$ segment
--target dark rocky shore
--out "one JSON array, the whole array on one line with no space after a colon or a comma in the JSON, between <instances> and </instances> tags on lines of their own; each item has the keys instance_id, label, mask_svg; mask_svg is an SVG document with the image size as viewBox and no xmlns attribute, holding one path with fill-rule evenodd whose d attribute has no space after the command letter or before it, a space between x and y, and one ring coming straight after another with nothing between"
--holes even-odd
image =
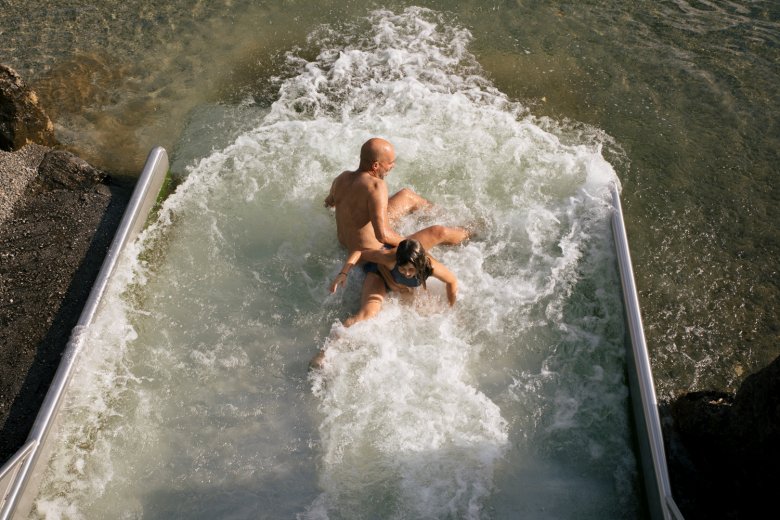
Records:
<instances>
[{"instance_id":1,"label":"dark rocky shore","mask_svg":"<svg viewBox=\"0 0 780 520\"><path fill-rule=\"evenodd\" d=\"M109 175L94 168L57 144L52 123L38 105L36 96L15 72L0 65L0 466L23 445L55 373L72 329L76 324L130 196L130 189L113 184ZM660 406L674 497L687 520L758 518L761 511L770 511L773 491L780 488L780 357L768 367L747 377L737 393L699 392L686 394Z\"/></svg>"}]
</instances>

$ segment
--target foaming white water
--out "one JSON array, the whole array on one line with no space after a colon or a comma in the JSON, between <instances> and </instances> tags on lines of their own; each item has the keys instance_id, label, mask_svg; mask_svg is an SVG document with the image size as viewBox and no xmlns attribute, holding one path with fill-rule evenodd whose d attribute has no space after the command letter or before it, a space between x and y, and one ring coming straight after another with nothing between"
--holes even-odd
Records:
<instances>
[{"instance_id":1,"label":"foaming white water","mask_svg":"<svg viewBox=\"0 0 780 520\"><path fill-rule=\"evenodd\" d=\"M492 486L493 467L504 451L507 441L506 423L497 405L474 387L468 365L473 349L460 339L453 320L439 313L422 317L415 310L393 306L372 322L359 324L327 342L327 366L315 378L315 392L323 401L321 408L325 415L322 426L324 471L320 482L326 492L317 506L325 504L343 518L363 516L476 517ZM321 515L321 510L313 509L305 517Z\"/></svg>"},{"instance_id":2,"label":"foaming white water","mask_svg":"<svg viewBox=\"0 0 780 520\"><path fill-rule=\"evenodd\" d=\"M600 152L600 132L536 120L491 86L468 51L469 33L430 11L411 7L399 14L379 10L349 26L323 29L310 37L321 52L313 62L289 56L297 72L282 83L279 99L252 129L195 164L143 238L91 332L90 357L81 364L69 396L68 417L35 510L46 518L144 517L457 518L622 518L636 510L634 460L630 445L623 366L621 302L608 228L608 184L618 179ZM437 203L438 210L405 218L398 227L406 234L432 223L476 224L480 234L464 245L432 251L460 280L459 303L449 309L436 282L411 305L391 296L379 316L345 331L330 326L356 309L362 276L352 274L346 291L330 296L326 287L343 260L332 217L321 205L334 174L356 165L360 143L374 134L389 138L396 146L399 163L388 179L391 189L409 186ZM307 360L322 346L327 346L327 369L308 380Z\"/></svg>"}]
</instances>

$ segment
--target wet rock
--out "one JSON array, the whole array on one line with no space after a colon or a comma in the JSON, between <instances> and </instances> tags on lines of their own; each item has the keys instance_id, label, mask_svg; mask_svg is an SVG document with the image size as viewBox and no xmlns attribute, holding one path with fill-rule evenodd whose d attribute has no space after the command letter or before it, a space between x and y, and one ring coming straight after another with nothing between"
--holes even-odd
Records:
<instances>
[{"instance_id":1,"label":"wet rock","mask_svg":"<svg viewBox=\"0 0 780 520\"><path fill-rule=\"evenodd\" d=\"M70 152L62 150L51 150L45 154L38 168L38 182L49 189L61 189L80 190L91 189L106 179L106 174Z\"/></svg>"},{"instance_id":2,"label":"wet rock","mask_svg":"<svg viewBox=\"0 0 780 520\"><path fill-rule=\"evenodd\" d=\"M14 152L0 151L0 227L11 212L15 203L22 195L30 182L37 177L37 170L45 154L50 148L34 144L29 144Z\"/></svg>"},{"instance_id":3,"label":"wet rock","mask_svg":"<svg viewBox=\"0 0 780 520\"><path fill-rule=\"evenodd\" d=\"M54 128L52 122L40 106L37 95L21 78L12 68L0 64L0 150L9 151L15 151L30 143L35 143L47 146L52 146L57 144L54 134Z\"/></svg>"},{"instance_id":4,"label":"wet rock","mask_svg":"<svg viewBox=\"0 0 780 520\"><path fill-rule=\"evenodd\" d=\"M55 143L52 123L37 103L37 97L11 68L0 66L0 465L6 461L24 442L51 382L72 329L76 323L128 200L129 188L111 185L105 174L69 152L54 150L48 146Z\"/></svg>"}]
</instances>

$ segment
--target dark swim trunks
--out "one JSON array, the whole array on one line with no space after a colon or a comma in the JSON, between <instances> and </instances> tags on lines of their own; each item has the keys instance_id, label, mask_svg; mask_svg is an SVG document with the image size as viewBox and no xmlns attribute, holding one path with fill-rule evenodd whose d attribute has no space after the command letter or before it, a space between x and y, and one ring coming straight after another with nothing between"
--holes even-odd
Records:
<instances>
[{"instance_id":1,"label":"dark swim trunks","mask_svg":"<svg viewBox=\"0 0 780 520\"><path fill-rule=\"evenodd\" d=\"M375 263L371 262L366 262L362 264L362 268L365 274L366 273L374 273L379 274L378 267L379 266Z\"/></svg>"},{"instance_id":2,"label":"dark swim trunks","mask_svg":"<svg viewBox=\"0 0 780 520\"><path fill-rule=\"evenodd\" d=\"M391 289L388 285L384 278L381 274L378 269L378 264L371 262L365 262L362 266L363 271L367 274L370 273L374 273L382 279L387 291L391 291Z\"/></svg>"},{"instance_id":3,"label":"dark swim trunks","mask_svg":"<svg viewBox=\"0 0 780 520\"><path fill-rule=\"evenodd\" d=\"M412 288L420 287L421 283L416 277L412 278L404 277L398 270L397 264L390 272L391 275L394 281L400 285ZM378 264L371 262L365 262L362 266L364 273L376 273L383 281L387 290L390 291L392 290L385 279L379 271ZM394 247L385 244L382 248L384 250L390 250Z\"/></svg>"}]
</instances>

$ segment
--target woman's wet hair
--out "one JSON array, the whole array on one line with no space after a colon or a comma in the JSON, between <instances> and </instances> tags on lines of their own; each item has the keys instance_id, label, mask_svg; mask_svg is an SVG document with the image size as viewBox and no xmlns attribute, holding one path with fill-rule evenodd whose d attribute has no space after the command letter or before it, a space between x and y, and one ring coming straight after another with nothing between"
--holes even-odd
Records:
<instances>
[{"instance_id":1,"label":"woman's wet hair","mask_svg":"<svg viewBox=\"0 0 780 520\"><path fill-rule=\"evenodd\" d=\"M396 252L396 261L397 265L402 266L408 264L412 264L416 270L415 278L419 280L424 289L426 286L425 281L431 275L433 271L430 260L421 244L417 240L411 239L405 239L398 244Z\"/></svg>"}]
</instances>

